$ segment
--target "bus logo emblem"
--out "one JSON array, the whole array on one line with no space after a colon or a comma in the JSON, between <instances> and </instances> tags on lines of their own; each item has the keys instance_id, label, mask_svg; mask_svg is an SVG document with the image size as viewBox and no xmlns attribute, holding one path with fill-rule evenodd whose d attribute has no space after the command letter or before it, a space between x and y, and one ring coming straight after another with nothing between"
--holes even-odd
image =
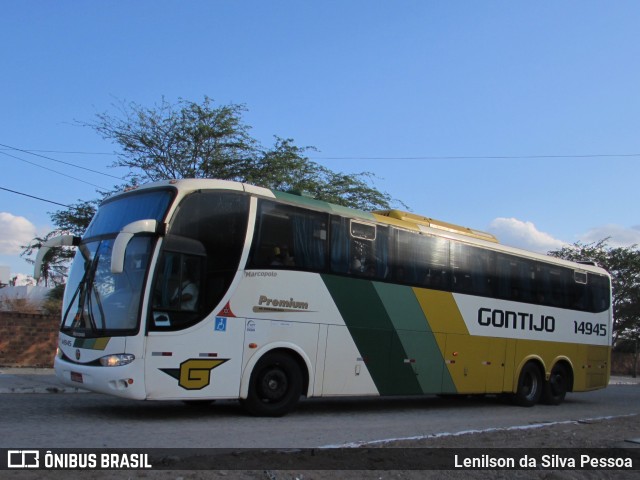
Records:
<instances>
[{"instance_id":1,"label":"bus logo emblem","mask_svg":"<svg viewBox=\"0 0 640 480\"><path fill-rule=\"evenodd\" d=\"M211 371L229 360L230 359L188 359L180 364L180 369L159 369L168 375L178 380L179 386L187 390L200 390L208 386L211 382Z\"/></svg>"}]
</instances>

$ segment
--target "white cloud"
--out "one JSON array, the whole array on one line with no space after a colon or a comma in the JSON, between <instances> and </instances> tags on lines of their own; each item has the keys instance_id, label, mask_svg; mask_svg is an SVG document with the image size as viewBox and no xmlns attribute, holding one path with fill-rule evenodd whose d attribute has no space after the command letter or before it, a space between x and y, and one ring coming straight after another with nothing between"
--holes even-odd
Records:
<instances>
[{"instance_id":1,"label":"white cloud","mask_svg":"<svg viewBox=\"0 0 640 480\"><path fill-rule=\"evenodd\" d=\"M489 226L489 231L497 237L501 244L525 249L531 251L543 253L560 248L567 243L555 238L551 235L547 233L539 231L533 223L519 220L515 218L501 218L493 219Z\"/></svg>"},{"instance_id":2,"label":"white cloud","mask_svg":"<svg viewBox=\"0 0 640 480\"><path fill-rule=\"evenodd\" d=\"M580 237L581 242L586 243L594 243L609 237L607 244L612 247L627 247L633 245L640 245L640 226L631 227L631 228L613 224L609 224L592 228Z\"/></svg>"},{"instance_id":3,"label":"white cloud","mask_svg":"<svg viewBox=\"0 0 640 480\"><path fill-rule=\"evenodd\" d=\"M488 230L497 237L501 244L512 246L541 253L546 253L551 250L555 250L574 241L566 242L555 238L550 234L539 231L532 222L524 221L514 218L504 218L500 217L493 220L490 224ZM628 227L612 224L590 228L587 232L576 236L576 239L585 244L593 243L608 238L607 245L611 247L627 247L633 245L640 245L640 226Z\"/></svg>"},{"instance_id":4,"label":"white cloud","mask_svg":"<svg viewBox=\"0 0 640 480\"><path fill-rule=\"evenodd\" d=\"M18 254L22 251L21 247L27 244L36 236L37 232L36 226L24 217L15 216L7 212L0 212L0 254L5 254L9 255Z\"/></svg>"}]
</instances>

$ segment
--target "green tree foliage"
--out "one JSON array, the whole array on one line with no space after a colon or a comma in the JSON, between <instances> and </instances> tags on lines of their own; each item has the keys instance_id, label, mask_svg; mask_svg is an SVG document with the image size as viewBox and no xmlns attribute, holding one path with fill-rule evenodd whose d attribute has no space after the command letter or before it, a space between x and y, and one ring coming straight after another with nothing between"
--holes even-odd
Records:
<instances>
[{"instance_id":1,"label":"green tree foliage","mask_svg":"<svg viewBox=\"0 0 640 480\"><path fill-rule=\"evenodd\" d=\"M59 284L49 291L43 304L43 313L50 315L59 315L61 311L63 301L65 286L64 284Z\"/></svg>"},{"instance_id":2,"label":"green tree foliage","mask_svg":"<svg viewBox=\"0 0 640 480\"><path fill-rule=\"evenodd\" d=\"M276 137L272 147L264 147L250 135L250 128L241 117L246 111L245 106L234 104L217 106L207 97L200 103L181 99L174 105L163 99L159 105L149 108L133 103L119 106L117 115L107 113L99 114L95 121L83 124L92 128L106 139L118 145L120 152L114 166L129 168L128 180L132 185L168 179L191 178L212 178L244 182L277 190L305 192L318 199L365 210L386 209L390 207L391 197L372 186L373 175L368 172L349 174L333 171L309 159L305 154L314 147L297 147L292 140Z\"/></svg>"},{"instance_id":3,"label":"green tree foliage","mask_svg":"<svg viewBox=\"0 0 640 480\"><path fill-rule=\"evenodd\" d=\"M593 261L608 271L612 277L614 328L614 345L626 339L632 339L640 336L640 252L636 245L625 247L612 247L608 245L609 238L597 242L585 244L579 242L548 253L552 256L574 261Z\"/></svg>"},{"instance_id":4,"label":"green tree foliage","mask_svg":"<svg viewBox=\"0 0 640 480\"><path fill-rule=\"evenodd\" d=\"M99 200L85 201L80 200L75 204L71 205L67 210L62 210L49 214L56 228L43 237L35 237L28 245L24 246L21 255L30 264L36 263L30 257L40 249L44 242L53 237L64 234L81 236L88 226L96 210ZM75 249L68 247L56 247L49 250L43 260L40 282L46 286L63 284L66 279L69 261L74 257Z\"/></svg>"},{"instance_id":5,"label":"green tree foliage","mask_svg":"<svg viewBox=\"0 0 640 480\"><path fill-rule=\"evenodd\" d=\"M40 282L47 286L51 285L55 286L65 282L68 271L68 262L72 259L75 252L68 247L57 247L49 250L43 259ZM60 234L60 230L55 230L42 237L35 237L28 245L24 246L21 256L28 257L37 252L47 240ZM24 258L27 262L33 265L36 262L30 258Z\"/></svg>"},{"instance_id":6,"label":"green tree foliage","mask_svg":"<svg viewBox=\"0 0 640 480\"><path fill-rule=\"evenodd\" d=\"M115 166L130 168L129 179L132 184L137 184L168 179L191 178L215 178L239 180L248 163L255 157L259 145L249 134L250 127L243 123L242 115L246 110L244 106L234 104L215 107L211 99L206 96L202 104L180 99L175 106L163 99L159 105L149 108L133 103L119 105L118 114L104 113L97 115L97 119L84 125L92 128L104 138L116 144L120 150Z\"/></svg>"}]
</instances>

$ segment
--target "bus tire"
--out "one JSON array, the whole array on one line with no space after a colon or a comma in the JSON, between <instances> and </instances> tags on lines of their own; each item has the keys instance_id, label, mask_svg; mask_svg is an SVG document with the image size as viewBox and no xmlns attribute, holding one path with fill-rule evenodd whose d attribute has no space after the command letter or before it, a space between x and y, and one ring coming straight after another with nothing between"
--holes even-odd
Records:
<instances>
[{"instance_id":1,"label":"bus tire","mask_svg":"<svg viewBox=\"0 0 640 480\"><path fill-rule=\"evenodd\" d=\"M566 394L569 389L570 379L570 375L566 366L562 364L556 364L553 368L550 375L549 381L545 382L542 394L542 403L550 405L558 405L564 401Z\"/></svg>"},{"instance_id":2,"label":"bus tire","mask_svg":"<svg viewBox=\"0 0 640 480\"><path fill-rule=\"evenodd\" d=\"M514 403L520 406L529 407L533 406L539 401L542 394L543 386L543 378L540 370L536 364L532 362L528 362L522 369L518 381L517 389L514 395Z\"/></svg>"},{"instance_id":3,"label":"bus tire","mask_svg":"<svg viewBox=\"0 0 640 480\"><path fill-rule=\"evenodd\" d=\"M296 406L302 393L303 376L299 365L291 356L281 352L268 353L258 361L252 372L249 385L248 397L241 403L250 414L257 416L279 417L291 412Z\"/></svg>"}]
</instances>

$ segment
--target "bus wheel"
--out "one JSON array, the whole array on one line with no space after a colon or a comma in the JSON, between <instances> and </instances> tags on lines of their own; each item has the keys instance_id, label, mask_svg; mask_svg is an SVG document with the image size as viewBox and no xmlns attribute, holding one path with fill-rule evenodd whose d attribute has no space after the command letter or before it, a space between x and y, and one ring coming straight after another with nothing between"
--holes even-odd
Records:
<instances>
[{"instance_id":1,"label":"bus wheel","mask_svg":"<svg viewBox=\"0 0 640 480\"><path fill-rule=\"evenodd\" d=\"M553 368L550 375L549 381L545 382L542 397L542 402L549 405L558 405L564 401L567 392L569 388L569 374L567 368L561 364L556 364Z\"/></svg>"},{"instance_id":2,"label":"bus wheel","mask_svg":"<svg viewBox=\"0 0 640 480\"><path fill-rule=\"evenodd\" d=\"M539 368L534 363L530 362L525 364L520 374L516 393L514 395L514 402L518 405L528 407L535 405L539 400L541 396L543 387L543 379Z\"/></svg>"},{"instance_id":3,"label":"bus wheel","mask_svg":"<svg viewBox=\"0 0 640 480\"><path fill-rule=\"evenodd\" d=\"M247 399L242 402L244 407L253 415L279 417L293 410L297 404L302 392L302 373L298 364L291 356L278 352L267 354L258 361L251 375Z\"/></svg>"}]
</instances>

